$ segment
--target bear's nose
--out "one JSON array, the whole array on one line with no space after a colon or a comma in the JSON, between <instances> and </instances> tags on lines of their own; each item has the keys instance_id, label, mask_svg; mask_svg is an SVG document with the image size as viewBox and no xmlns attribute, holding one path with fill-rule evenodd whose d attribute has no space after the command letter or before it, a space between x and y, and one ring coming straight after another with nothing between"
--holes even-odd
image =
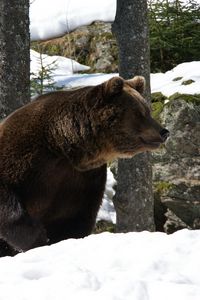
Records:
<instances>
[{"instance_id":1,"label":"bear's nose","mask_svg":"<svg viewBox=\"0 0 200 300\"><path fill-rule=\"evenodd\" d=\"M164 130L163 128L160 132L161 137L163 141L164 142L165 142L167 138L168 138L170 134L168 130L164 128Z\"/></svg>"}]
</instances>

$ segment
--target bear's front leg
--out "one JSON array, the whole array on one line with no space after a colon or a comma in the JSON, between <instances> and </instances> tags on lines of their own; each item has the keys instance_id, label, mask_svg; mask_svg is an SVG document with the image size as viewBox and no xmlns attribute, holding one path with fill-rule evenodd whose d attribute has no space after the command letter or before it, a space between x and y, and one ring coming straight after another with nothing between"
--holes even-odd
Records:
<instances>
[{"instance_id":1,"label":"bear's front leg","mask_svg":"<svg viewBox=\"0 0 200 300\"><path fill-rule=\"evenodd\" d=\"M6 242L12 247L19 252L24 251L47 244L47 239L46 232L44 228L41 223L31 218L26 211L22 206L19 199L16 194L8 189L1 185L0 186L0 238Z\"/></svg>"},{"instance_id":2,"label":"bear's front leg","mask_svg":"<svg viewBox=\"0 0 200 300\"><path fill-rule=\"evenodd\" d=\"M8 243L1 239L0 240L0 258L2 257L9 256L13 256L19 253L18 251L14 249L9 245L8 244Z\"/></svg>"}]
</instances>

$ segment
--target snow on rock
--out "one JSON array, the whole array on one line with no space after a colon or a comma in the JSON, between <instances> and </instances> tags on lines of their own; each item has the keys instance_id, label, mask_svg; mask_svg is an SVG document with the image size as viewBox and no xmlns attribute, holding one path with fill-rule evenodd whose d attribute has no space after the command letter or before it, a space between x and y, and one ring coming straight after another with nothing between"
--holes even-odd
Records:
<instances>
[{"instance_id":1,"label":"snow on rock","mask_svg":"<svg viewBox=\"0 0 200 300\"><path fill-rule=\"evenodd\" d=\"M171 70L166 72L167 73L161 73L151 74L151 86L152 92L161 92L166 96L168 97L175 93L186 94L200 94L200 61L193 61L191 62L187 62L180 64ZM194 82L185 85L184 82L189 80L193 80Z\"/></svg>"},{"instance_id":2,"label":"snow on rock","mask_svg":"<svg viewBox=\"0 0 200 300\"><path fill-rule=\"evenodd\" d=\"M101 21L110 22L114 20L116 12L116 0L84 0L86 1L78 0L32 0L30 7L30 27L31 39L32 41L41 40L47 40L52 38L61 36L74 30L79 27L84 25L88 25L95 21Z\"/></svg>"},{"instance_id":3,"label":"snow on rock","mask_svg":"<svg viewBox=\"0 0 200 300\"><path fill-rule=\"evenodd\" d=\"M71 75L80 71L86 71L90 69L90 67L80 64L77 62L71 59L59 56L49 56L45 54L41 54L33 50L30 50L31 62L31 73L37 74L41 70L42 64L44 68L49 67L53 69L52 72L52 76L56 82L59 82L61 77Z\"/></svg>"},{"instance_id":4,"label":"snow on rock","mask_svg":"<svg viewBox=\"0 0 200 300\"><path fill-rule=\"evenodd\" d=\"M93 300L167 300L171 299L200 300L200 279L199 275L200 263L199 257L200 249L200 231L194 231L182 230L172 235L144 232L138 233L116 234L104 233L77 240L72 239L50 246L34 249L13 258L6 257L0 259L0 300L46 300L78 300L82 299Z\"/></svg>"}]
</instances>

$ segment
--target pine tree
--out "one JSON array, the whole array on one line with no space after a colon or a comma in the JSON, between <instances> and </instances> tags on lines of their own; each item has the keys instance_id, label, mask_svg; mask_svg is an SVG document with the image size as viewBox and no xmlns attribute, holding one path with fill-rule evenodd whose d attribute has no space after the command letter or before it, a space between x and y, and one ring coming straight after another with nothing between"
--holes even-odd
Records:
<instances>
[{"instance_id":1,"label":"pine tree","mask_svg":"<svg viewBox=\"0 0 200 300\"><path fill-rule=\"evenodd\" d=\"M173 1L163 0L158 0L156 1L149 1L149 12L150 34L151 58L151 69L153 72L169 70L178 64L182 62L200 59L200 4L193 0L189 0L185 5L182 1L177 0Z\"/></svg>"},{"instance_id":2,"label":"pine tree","mask_svg":"<svg viewBox=\"0 0 200 300\"><path fill-rule=\"evenodd\" d=\"M56 68L56 61L53 62L49 64L45 64L45 58L43 58L42 52L39 52L39 60L40 68L37 74L35 73L31 73L31 96L41 95L47 92L53 91L58 89L55 84L56 84L54 80L53 79L53 72Z\"/></svg>"}]
</instances>

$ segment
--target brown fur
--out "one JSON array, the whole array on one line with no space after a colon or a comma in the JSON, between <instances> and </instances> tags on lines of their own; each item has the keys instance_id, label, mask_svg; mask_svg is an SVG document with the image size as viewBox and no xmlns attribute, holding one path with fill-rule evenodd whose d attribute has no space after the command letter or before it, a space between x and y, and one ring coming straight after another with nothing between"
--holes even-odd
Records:
<instances>
[{"instance_id":1,"label":"brown fur","mask_svg":"<svg viewBox=\"0 0 200 300\"><path fill-rule=\"evenodd\" d=\"M144 77L135 77L131 80L125 81L119 76L95 87L86 87L78 90L54 92L41 96L33 102L19 109L2 122L0 126L0 255L11 254L49 243L53 243L71 237L83 237L91 233L103 195L106 181L106 162L119 157L130 157L140 152L157 148L163 139L160 133L162 129L160 125L151 118L149 108L140 93L144 88Z\"/></svg>"}]
</instances>

